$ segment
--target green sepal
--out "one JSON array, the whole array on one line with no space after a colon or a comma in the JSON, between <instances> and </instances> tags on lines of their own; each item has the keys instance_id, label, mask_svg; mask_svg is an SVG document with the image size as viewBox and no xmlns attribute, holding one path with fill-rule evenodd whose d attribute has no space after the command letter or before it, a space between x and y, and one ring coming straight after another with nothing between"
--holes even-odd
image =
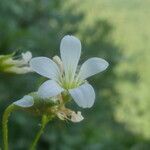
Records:
<instances>
[{"instance_id":1,"label":"green sepal","mask_svg":"<svg viewBox=\"0 0 150 150\"><path fill-rule=\"evenodd\" d=\"M33 97L34 103L34 105L28 108L22 108L23 110L33 114L33 115L40 116L46 115L47 116L51 117L55 116L55 112L58 108L59 107L59 103L58 101L54 102L51 98L49 99L43 99L38 96L37 92L33 92L29 94L28 95Z\"/></svg>"}]
</instances>

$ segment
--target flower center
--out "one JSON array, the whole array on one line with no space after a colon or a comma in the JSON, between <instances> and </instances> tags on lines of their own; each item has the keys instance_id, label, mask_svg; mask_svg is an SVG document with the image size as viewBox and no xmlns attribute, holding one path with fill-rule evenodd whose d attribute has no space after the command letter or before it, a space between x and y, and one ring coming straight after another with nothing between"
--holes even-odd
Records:
<instances>
[{"instance_id":1,"label":"flower center","mask_svg":"<svg viewBox=\"0 0 150 150\"><path fill-rule=\"evenodd\" d=\"M53 57L54 62L57 64L60 70L61 76L60 74L59 80L58 82L60 86L67 90L70 89L76 88L77 87L81 85L84 81L80 82L82 81L79 81L77 73L76 75L73 74L71 69L68 69L66 75L65 73L64 66L63 68L63 63L59 57L58 56L54 56L56 57Z\"/></svg>"},{"instance_id":2,"label":"flower center","mask_svg":"<svg viewBox=\"0 0 150 150\"><path fill-rule=\"evenodd\" d=\"M79 86L80 85L80 81L79 83L76 79L68 80L64 77L63 76L60 82L60 84L65 90L66 88L66 90L75 88Z\"/></svg>"}]
</instances>

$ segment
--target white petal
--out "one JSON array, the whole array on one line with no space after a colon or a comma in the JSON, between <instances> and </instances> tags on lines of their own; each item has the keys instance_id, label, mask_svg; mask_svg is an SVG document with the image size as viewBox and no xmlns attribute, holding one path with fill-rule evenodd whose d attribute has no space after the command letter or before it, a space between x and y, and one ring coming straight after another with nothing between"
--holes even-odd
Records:
<instances>
[{"instance_id":1,"label":"white petal","mask_svg":"<svg viewBox=\"0 0 150 150\"><path fill-rule=\"evenodd\" d=\"M49 80L45 82L39 87L38 91L38 95L42 98L44 99L49 98L55 96L56 96L61 93L64 89L60 87L58 83L52 80Z\"/></svg>"},{"instance_id":2,"label":"white petal","mask_svg":"<svg viewBox=\"0 0 150 150\"><path fill-rule=\"evenodd\" d=\"M80 111L76 112L78 113L72 112L71 117L71 121L77 123L77 122L81 122L84 118L81 114L81 112Z\"/></svg>"},{"instance_id":3,"label":"white petal","mask_svg":"<svg viewBox=\"0 0 150 150\"><path fill-rule=\"evenodd\" d=\"M76 70L79 60L81 53L81 43L79 39L73 36L70 36L68 35L64 37L61 41L60 48L61 58L64 66L65 74L66 78L72 79L74 77Z\"/></svg>"},{"instance_id":4,"label":"white petal","mask_svg":"<svg viewBox=\"0 0 150 150\"><path fill-rule=\"evenodd\" d=\"M25 52L27 53L22 53L22 57L25 62L27 63L31 60L32 56L32 53L29 51Z\"/></svg>"},{"instance_id":5,"label":"white petal","mask_svg":"<svg viewBox=\"0 0 150 150\"><path fill-rule=\"evenodd\" d=\"M86 83L84 84L79 87L74 89L70 89L69 92L73 98L76 103L81 107L85 108L89 108L93 106L95 99L95 93L93 88L90 84Z\"/></svg>"},{"instance_id":6,"label":"white petal","mask_svg":"<svg viewBox=\"0 0 150 150\"><path fill-rule=\"evenodd\" d=\"M25 96L21 99L13 103L14 104L21 107L28 108L26 107L31 107L34 103L33 97L31 96L27 95Z\"/></svg>"},{"instance_id":7,"label":"white petal","mask_svg":"<svg viewBox=\"0 0 150 150\"><path fill-rule=\"evenodd\" d=\"M103 59L95 57L89 59L83 63L79 72L79 77L82 81L83 80L89 77L105 70L108 66L109 65L108 62Z\"/></svg>"},{"instance_id":8,"label":"white petal","mask_svg":"<svg viewBox=\"0 0 150 150\"><path fill-rule=\"evenodd\" d=\"M60 74L59 68L58 67L55 62L54 62L50 59L46 57L34 57L36 58L32 58L30 62L30 65L33 70L39 74L43 76L54 80L58 80L58 78Z\"/></svg>"}]
</instances>

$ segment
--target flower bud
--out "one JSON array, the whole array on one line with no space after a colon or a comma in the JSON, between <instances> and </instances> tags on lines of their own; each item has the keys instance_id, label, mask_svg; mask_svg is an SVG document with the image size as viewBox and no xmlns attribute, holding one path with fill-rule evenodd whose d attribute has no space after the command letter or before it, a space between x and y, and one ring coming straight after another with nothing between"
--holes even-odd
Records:
<instances>
[{"instance_id":1,"label":"flower bud","mask_svg":"<svg viewBox=\"0 0 150 150\"><path fill-rule=\"evenodd\" d=\"M29 61L30 61L32 57L32 53L28 51L29 52L23 53L18 57L18 55L17 57L15 53L7 55L0 55L0 72L14 73L19 74L26 74L24 73L32 72L32 70L29 66Z\"/></svg>"}]
</instances>

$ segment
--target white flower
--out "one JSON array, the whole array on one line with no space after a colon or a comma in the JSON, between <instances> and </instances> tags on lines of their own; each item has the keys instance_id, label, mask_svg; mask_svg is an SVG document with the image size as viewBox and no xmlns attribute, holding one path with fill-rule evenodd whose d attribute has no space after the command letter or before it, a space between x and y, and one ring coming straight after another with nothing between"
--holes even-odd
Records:
<instances>
[{"instance_id":1,"label":"white flower","mask_svg":"<svg viewBox=\"0 0 150 150\"><path fill-rule=\"evenodd\" d=\"M32 57L32 53L28 51L29 52L23 53L22 52L21 57L17 58L14 57L17 57L13 54L15 53L8 55L0 55L0 71L5 72L20 74L23 74L34 71L29 67L29 61L30 61Z\"/></svg>"},{"instance_id":2,"label":"white flower","mask_svg":"<svg viewBox=\"0 0 150 150\"><path fill-rule=\"evenodd\" d=\"M56 115L59 119L64 120L69 120L75 123L80 122L85 118L82 116L80 111L79 110L76 114L76 112L64 107L60 108L57 112L56 110Z\"/></svg>"},{"instance_id":3,"label":"white flower","mask_svg":"<svg viewBox=\"0 0 150 150\"><path fill-rule=\"evenodd\" d=\"M85 108L89 108L93 106L95 99L95 93L93 88L90 84L86 82L86 79L91 76L103 71L108 67L108 62L107 62L103 59L95 57L89 59L83 63L79 71L77 71L77 68L79 60L81 53L81 45L80 40L73 36L66 35L61 41L60 47L61 61L58 57L54 59L54 61L46 57L36 57L31 59L30 64L31 67L34 71L43 76L48 78L50 79L45 82L39 87L38 92L39 96L44 99L52 97L57 95L64 91L67 91L78 105L79 106ZM62 60L62 65L61 63Z\"/></svg>"},{"instance_id":4,"label":"white flower","mask_svg":"<svg viewBox=\"0 0 150 150\"><path fill-rule=\"evenodd\" d=\"M84 118L81 114L81 112L80 111L76 112L78 113L72 112L71 117L71 121L76 123L77 122L81 122Z\"/></svg>"}]
</instances>

